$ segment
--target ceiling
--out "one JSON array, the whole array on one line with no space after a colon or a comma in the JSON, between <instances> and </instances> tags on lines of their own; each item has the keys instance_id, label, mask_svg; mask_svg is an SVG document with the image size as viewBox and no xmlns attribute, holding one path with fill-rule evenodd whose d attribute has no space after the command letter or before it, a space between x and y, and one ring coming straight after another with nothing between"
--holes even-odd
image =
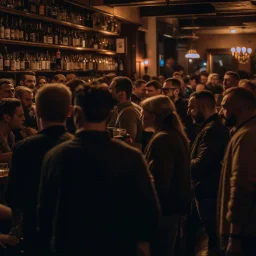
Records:
<instances>
[{"instance_id":1,"label":"ceiling","mask_svg":"<svg viewBox=\"0 0 256 256\"><path fill-rule=\"evenodd\" d=\"M243 1L231 0L185 0L97 0L105 5L116 6L139 7L141 17L158 17L158 19L167 21L168 20L173 21L173 19L178 19L178 28L181 33L191 33L191 29L197 34L230 34L230 29L235 29L237 33L256 33L256 1L249 1L241 0Z\"/></svg>"}]
</instances>

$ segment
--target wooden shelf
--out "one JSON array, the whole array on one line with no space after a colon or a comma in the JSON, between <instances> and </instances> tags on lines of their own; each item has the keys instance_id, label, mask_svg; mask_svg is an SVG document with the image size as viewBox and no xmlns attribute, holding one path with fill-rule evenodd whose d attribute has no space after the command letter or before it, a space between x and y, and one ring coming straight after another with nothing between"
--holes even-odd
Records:
<instances>
[{"instance_id":1,"label":"wooden shelf","mask_svg":"<svg viewBox=\"0 0 256 256\"><path fill-rule=\"evenodd\" d=\"M99 33L110 36L120 36L118 35L120 34L107 31L95 29L80 25L71 23L70 22L62 21L48 17L37 14L35 14L27 12L14 9L8 7L0 6L0 12L6 13L19 16L26 17L26 18L39 20L53 23L72 28L84 31L90 31Z\"/></svg>"},{"instance_id":2,"label":"wooden shelf","mask_svg":"<svg viewBox=\"0 0 256 256\"><path fill-rule=\"evenodd\" d=\"M99 49L90 48L76 47L60 45L50 44L39 43L23 41L15 40L4 39L0 39L0 44L18 45L23 46L28 46L42 48L59 49L75 51L86 52L91 52L100 54L105 55L116 55L116 52L114 52L109 50Z\"/></svg>"},{"instance_id":3,"label":"wooden shelf","mask_svg":"<svg viewBox=\"0 0 256 256\"><path fill-rule=\"evenodd\" d=\"M86 71L82 70L42 70L38 71L32 70L26 70L22 71L0 71L0 73L15 74L17 74L27 72L44 73L81 73L92 72L96 73L117 72L116 70L84 70Z\"/></svg>"}]
</instances>

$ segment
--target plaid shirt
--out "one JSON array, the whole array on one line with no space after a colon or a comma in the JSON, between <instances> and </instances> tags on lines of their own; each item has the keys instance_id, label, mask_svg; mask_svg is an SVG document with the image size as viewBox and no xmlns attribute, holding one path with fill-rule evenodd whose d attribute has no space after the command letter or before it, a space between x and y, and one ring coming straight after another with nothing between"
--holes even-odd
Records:
<instances>
[{"instance_id":1,"label":"plaid shirt","mask_svg":"<svg viewBox=\"0 0 256 256\"><path fill-rule=\"evenodd\" d=\"M0 153L6 153L11 152L13 147L14 147L15 142L15 138L13 133L11 131L8 136L8 145L3 138L3 137L0 136Z\"/></svg>"}]
</instances>

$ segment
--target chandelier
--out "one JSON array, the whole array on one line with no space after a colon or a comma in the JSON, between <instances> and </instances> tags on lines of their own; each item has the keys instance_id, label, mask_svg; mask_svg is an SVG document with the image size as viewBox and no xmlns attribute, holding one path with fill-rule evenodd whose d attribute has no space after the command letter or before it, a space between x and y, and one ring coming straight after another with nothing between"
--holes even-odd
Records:
<instances>
[{"instance_id":1,"label":"chandelier","mask_svg":"<svg viewBox=\"0 0 256 256\"><path fill-rule=\"evenodd\" d=\"M200 57L200 56L195 49L190 49L189 51L188 49L187 55L186 53L185 58L190 59L199 59Z\"/></svg>"},{"instance_id":2,"label":"chandelier","mask_svg":"<svg viewBox=\"0 0 256 256\"><path fill-rule=\"evenodd\" d=\"M241 47L233 47L231 48L232 56L235 57L238 61L239 63L244 64L248 63L248 62L250 58L250 54L252 53L252 49L251 48Z\"/></svg>"}]
</instances>

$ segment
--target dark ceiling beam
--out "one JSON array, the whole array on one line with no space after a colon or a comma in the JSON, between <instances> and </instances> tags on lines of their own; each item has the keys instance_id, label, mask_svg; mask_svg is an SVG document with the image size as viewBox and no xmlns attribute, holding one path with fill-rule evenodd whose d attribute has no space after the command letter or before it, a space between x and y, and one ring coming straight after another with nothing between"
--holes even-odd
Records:
<instances>
[{"instance_id":1,"label":"dark ceiling beam","mask_svg":"<svg viewBox=\"0 0 256 256\"><path fill-rule=\"evenodd\" d=\"M223 17L221 18L217 16L214 19L213 17L209 18L204 17L204 18L195 19L192 23L192 19L180 19L179 22L179 28L182 29L189 29L189 27L195 27L194 29L204 28L223 27L233 27L231 26L242 27L246 23L256 22L256 15L251 15L251 16L231 17Z\"/></svg>"},{"instance_id":2,"label":"dark ceiling beam","mask_svg":"<svg viewBox=\"0 0 256 256\"><path fill-rule=\"evenodd\" d=\"M189 4L185 5L179 5L163 6L145 7L141 7L140 10L140 16L143 17L148 17L152 16L161 17L165 16L174 17L184 16L203 15L215 15L215 8L210 4Z\"/></svg>"}]
</instances>

